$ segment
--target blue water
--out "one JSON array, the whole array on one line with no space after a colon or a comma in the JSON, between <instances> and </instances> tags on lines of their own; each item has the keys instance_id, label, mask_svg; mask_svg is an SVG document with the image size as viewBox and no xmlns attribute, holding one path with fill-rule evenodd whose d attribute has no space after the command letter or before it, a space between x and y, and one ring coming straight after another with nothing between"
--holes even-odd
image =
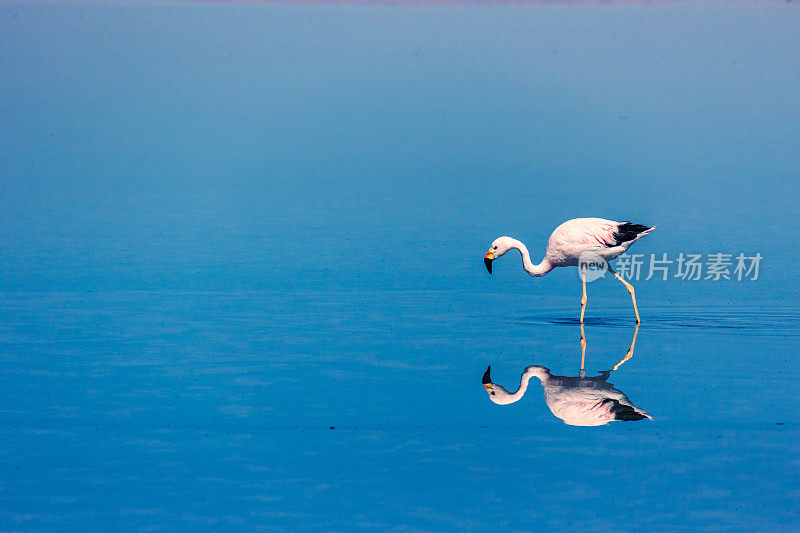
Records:
<instances>
[{"instance_id":1,"label":"blue water","mask_svg":"<svg viewBox=\"0 0 800 533\"><path fill-rule=\"evenodd\" d=\"M800 314L797 266L800 193L800 13L797 3L635 3L572 5L374 6L262 4L26 4L0 3L0 501L1 530L230 529L521 530L579 528L604 531L695 529L795 531L800 527ZM481 260L491 241L502 234L522 239L538 261L552 228L577 216L597 216L659 226L630 251L641 253L759 253L764 257L757 281L635 281L641 318L634 354L609 380L655 419L588 427L568 427L549 412L535 379L522 401L504 407L490 403L480 381L488 364L495 382L513 390L525 366L537 363L570 377L580 372L579 281L573 268L532 280L511 255L498 260L490 277ZM586 371L589 375L613 367L630 347L635 325L627 292L612 278L588 284Z\"/></svg>"}]
</instances>

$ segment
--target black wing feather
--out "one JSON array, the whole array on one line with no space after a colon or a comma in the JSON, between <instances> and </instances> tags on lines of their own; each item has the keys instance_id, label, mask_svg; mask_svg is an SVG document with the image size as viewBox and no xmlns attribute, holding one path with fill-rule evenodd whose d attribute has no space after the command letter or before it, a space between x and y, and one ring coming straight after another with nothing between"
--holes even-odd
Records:
<instances>
[{"instance_id":1,"label":"black wing feather","mask_svg":"<svg viewBox=\"0 0 800 533\"><path fill-rule=\"evenodd\" d=\"M650 229L648 226L637 224L632 224L628 222L623 222L618 227L617 231L612 236L615 240L617 245L633 240L641 233Z\"/></svg>"},{"instance_id":2,"label":"black wing feather","mask_svg":"<svg viewBox=\"0 0 800 533\"><path fill-rule=\"evenodd\" d=\"M602 403L613 403L609 411L614 414L615 420L632 421L641 420L647 418L646 416L638 412L632 407L628 405L622 404L619 401L611 399L605 399Z\"/></svg>"}]
</instances>

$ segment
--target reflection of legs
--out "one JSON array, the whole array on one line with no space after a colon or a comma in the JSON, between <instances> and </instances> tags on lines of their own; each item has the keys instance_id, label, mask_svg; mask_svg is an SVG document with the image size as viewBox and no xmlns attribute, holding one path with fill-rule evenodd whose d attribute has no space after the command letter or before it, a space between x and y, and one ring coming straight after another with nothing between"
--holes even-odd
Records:
<instances>
[{"instance_id":1,"label":"reflection of legs","mask_svg":"<svg viewBox=\"0 0 800 533\"><path fill-rule=\"evenodd\" d=\"M629 349L625 355L612 369L612 371L616 371L620 366L632 357L634 350L635 344L637 337L639 324L637 322L634 332L631 344Z\"/></svg>"},{"instance_id":2,"label":"reflection of legs","mask_svg":"<svg viewBox=\"0 0 800 533\"><path fill-rule=\"evenodd\" d=\"M621 277L613 270L609 266L608 271L612 273L614 277L618 279L626 287L628 291L631 296L636 317L636 323L638 324L640 323L640 319L636 302L635 294L633 286L627 282Z\"/></svg>"},{"instance_id":3,"label":"reflection of legs","mask_svg":"<svg viewBox=\"0 0 800 533\"><path fill-rule=\"evenodd\" d=\"M583 322L580 326L581 330L581 336L580 340L581 346L581 359L580 374L579 374L581 378L585 377L585 369L584 367L585 363L585 359L586 343Z\"/></svg>"},{"instance_id":4,"label":"reflection of legs","mask_svg":"<svg viewBox=\"0 0 800 533\"><path fill-rule=\"evenodd\" d=\"M582 286L583 290L581 302L580 323L583 324L585 307L587 302L586 283L585 269L581 269Z\"/></svg>"}]
</instances>

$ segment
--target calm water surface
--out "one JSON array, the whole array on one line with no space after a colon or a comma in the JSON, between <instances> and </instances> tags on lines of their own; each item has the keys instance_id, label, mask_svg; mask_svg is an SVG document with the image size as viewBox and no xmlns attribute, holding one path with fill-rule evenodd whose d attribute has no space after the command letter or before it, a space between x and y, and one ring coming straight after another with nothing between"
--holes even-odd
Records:
<instances>
[{"instance_id":1,"label":"calm water surface","mask_svg":"<svg viewBox=\"0 0 800 533\"><path fill-rule=\"evenodd\" d=\"M242 4L29 5L0 3L0 341L0 530L35 530L239 528L276 529L520 530L578 528L606 531L700 529L793 531L800 528L800 316L797 265L800 150L800 54L800 12L796 3L645 4L405 7ZM503 407L490 402L480 380L489 364L493 381L513 391L527 365L543 365L558 375L577 376L580 369L579 279L573 270L530 279L510 253L487 275L481 258L493 239L506 233L525 241L537 258L554 226L574 216L599 216L659 226L632 250L641 253L762 253L758 281L642 280L635 284L642 318L633 355L608 380L654 419L591 427L567 426L549 411L536 378L522 400ZM613 278L588 284L586 375L610 369L627 353L635 331L628 294Z\"/></svg>"}]
</instances>

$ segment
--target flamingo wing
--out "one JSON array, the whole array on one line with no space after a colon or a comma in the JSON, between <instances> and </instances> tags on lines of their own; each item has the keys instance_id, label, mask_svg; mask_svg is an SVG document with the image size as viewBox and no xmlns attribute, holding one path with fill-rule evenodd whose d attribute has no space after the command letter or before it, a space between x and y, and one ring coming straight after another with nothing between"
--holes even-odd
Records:
<instances>
[{"instance_id":1,"label":"flamingo wing","mask_svg":"<svg viewBox=\"0 0 800 533\"><path fill-rule=\"evenodd\" d=\"M653 228L647 226L598 218L579 218L567 221L554 230L548 242L548 249L556 252L560 250L573 250L577 247L584 250L596 247L611 248L631 243L644 234L649 233Z\"/></svg>"},{"instance_id":2,"label":"flamingo wing","mask_svg":"<svg viewBox=\"0 0 800 533\"><path fill-rule=\"evenodd\" d=\"M597 218L580 218L567 221L554 230L550 240L556 243L613 246L617 244L613 234L617 231L620 224L614 221Z\"/></svg>"}]
</instances>

